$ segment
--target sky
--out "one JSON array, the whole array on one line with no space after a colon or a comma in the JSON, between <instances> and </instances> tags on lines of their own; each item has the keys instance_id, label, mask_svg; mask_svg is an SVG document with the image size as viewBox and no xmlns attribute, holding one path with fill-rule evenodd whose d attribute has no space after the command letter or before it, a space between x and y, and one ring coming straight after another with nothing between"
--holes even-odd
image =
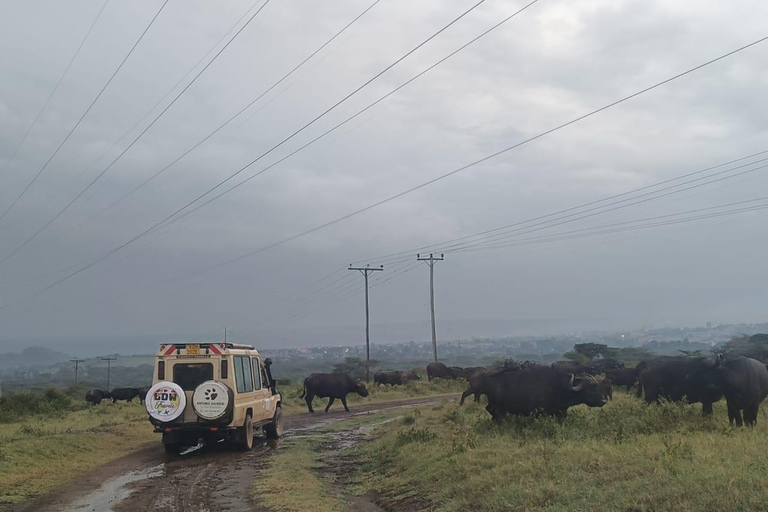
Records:
<instances>
[{"instance_id":1,"label":"sky","mask_svg":"<svg viewBox=\"0 0 768 512\"><path fill-rule=\"evenodd\" d=\"M766 210L768 185L766 124L768 104L761 99L768 81L768 40L433 183L427 183L767 36L765 2L540 0L332 132L313 140L404 84L529 3L502 1L245 1L39 1L0 3L0 346L44 338L55 349L73 339L217 340L226 325L233 338L267 347L315 345L337 335L340 342L364 341L363 277L347 266L385 265L370 276L371 339L380 342L429 339L429 268L416 260L416 253L445 253L434 269L439 338L483 336L482 322L496 326L494 334L547 333L550 325L601 328L765 321ZM188 214L143 233L239 171L237 175L180 213ZM185 153L258 97L243 113L181 159ZM749 158L663 185L656 184L745 157ZM489 240L466 237L509 225ZM420 188L358 213L415 187Z\"/></svg>"}]
</instances>

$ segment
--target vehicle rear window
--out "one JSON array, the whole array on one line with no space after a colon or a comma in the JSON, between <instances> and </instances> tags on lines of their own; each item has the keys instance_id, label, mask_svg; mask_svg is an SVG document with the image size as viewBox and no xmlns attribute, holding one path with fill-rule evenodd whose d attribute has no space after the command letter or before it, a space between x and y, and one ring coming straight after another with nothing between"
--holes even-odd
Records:
<instances>
[{"instance_id":1,"label":"vehicle rear window","mask_svg":"<svg viewBox=\"0 0 768 512\"><path fill-rule=\"evenodd\" d=\"M213 363L181 363L173 365L173 381L186 391L194 391L197 386L208 380L213 380Z\"/></svg>"}]
</instances>

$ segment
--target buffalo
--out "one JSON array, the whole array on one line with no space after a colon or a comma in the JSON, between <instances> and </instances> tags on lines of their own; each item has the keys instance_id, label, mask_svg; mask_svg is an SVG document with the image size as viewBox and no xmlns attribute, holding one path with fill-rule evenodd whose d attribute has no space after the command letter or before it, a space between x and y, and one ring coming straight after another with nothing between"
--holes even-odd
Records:
<instances>
[{"instance_id":1,"label":"buffalo","mask_svg":"<svg viewBox=\"0 0 768 512\"><path fill-rule=\"evenodd\" d=\"M144 387L137 388L139 389L139 395L140 403L144 404L147 395L149 391L151 388L148 386Z\"/></svg>"},{"instance_id":2,"label":"buffalo","mask_svg":"<svg viewBox=\"0 0 768 512\"><path fill-rule=\"evenodd\" d=\"M601 384L592 377L578 379L572 374L568 374L552 368L534 366L525 369L517 370L505 370L488 375L484 387L489 402L486 408L495 421L500 421L505 414L528 415L538 412L564 418L569 407L581 404L585 404L591 407L601 407L605 405Z\"/></svg>"},{"instance_id":3,"label":"buffalo","mask_svg":"<svg viewBox=\"0 0 768 512\"><path fill-rule=\"evenodd\" d=\"M469 387L463 393L460 400L460 405L463 405L466 398L473 394L474 394L474 402L480 402L480 396L487 393L487 385L489 376L498 373L506 371L516 371L522 369L518 366L514 367L492 370L482 370L476 372L468 378Z\"/></svg>"},{"instance_id":4,"label":"buffalo","mask_svg":"<svg viewBox=\"0 0 768 512\"><path fill-rule=\"evenodd\" d=\"M312 406L312 402L315 396L322 398L328 397L329 401L325 410L326 413L334 402L336 398L340 399L344 407L345 411L350 412L346 402L346 398L347 394L354 392L363 397L367 397L369 393L364 383L356 381L346 374L326 373L314 373L305 379L303 389L300 398L305 398L310 413L314 413Z\"/></svg>"},{"instance_id":5,"label":"buffalo","mask_svg":"<svg viewBox=\"0 0 768 512\"><path fill-rule=\"evenodd\" d=\"M716 359L712 370L714 383L723 393L726 399L729 419L731 426L735 422L738 427L742 426L744 421L749 426L755 425L760 404L768 394L768 370L765 365L758 360L746 357L740 357L730 360L725 360L721 353Z\"/></svg>"},{"instance_id":6,"label":"buffalo","mask_svg":"<svg viewBox=\"0 0 768 512\"><path fill-rule=\"evenodd\" d=\"M638 364L639 372L638 376L641 388L640 393L644 392L646 403L657 402L661 397L673 401L680 401L684 399L689 403L702 403L702 415L712 415L712 404L722 398L723 394L713 380L713 363L710 358L699 357L695 358L683 357L666 357Z\"/></svg>"},{"instance_id":7,"label":"buffalo","mask_svg":"<svg viewBox=\"0 0 768 512\"><path fill-rule=\"evenodd\" d=\"M99 404L103 399L108 399L112 397L109 392L104 390L98 389L94 389L88 391L85 396L85 400L93 405Z\"/></svg>"},{"instance_id":8,"label":"buffalo","mask_svg":"<svg viewBox=\"0 0 768 512\"><path fill-rule=\"evenodd\" d=\"M125 388L117 388L113 389L110 393L110 397L112 400L112 404L120 400L124 400L130 403L132 400L140 395L139 388L131 387L127 387Z\"/></svg>"},{"instance_id":9,"label":"buffalo","mask_svg":"<svg viewBox=\"0 0 768 512\"><path fill-rule=\"evenodd\" d=\"M637 373L635 368L618 368L616 369L610 369L605 371L606 379L610 379L613 385L618 386L626 386L628 392L637 381Z\"/></svg>"},{"instance_id":10,"label":"buffalo","mask_svg":"<svg viewBox=\"0 0 768 512\"><path fill-rule=\"evenodd\" d=\"M610 378L606 378L600 381L601 389L602 394L605 399L609 400L613 400L613 384Z\"/></svg>"},{"instance_id":11,"label":"buffalo","mask_svg":"<svg viewBox=\"0 0 768 512\"><path fill-rule=\"evenodd\" d=\"M427 365L426 370L429 382L435 378L451 379L454 378L452 370L442 363L436 362L432 362Z\"/></svg>"},{"instance_id":12,"label":"buffalo","mask_svg":"<svg viewBox=\"0 0 768 512\"><path fill-rule=\"evenodd\" d=\"M389 385L393 386L406 384L411 381L420 379L419 375L414 371L405 372L403 371L378 371L374 376L374 384Z\"/></svg>"}]
</instances>

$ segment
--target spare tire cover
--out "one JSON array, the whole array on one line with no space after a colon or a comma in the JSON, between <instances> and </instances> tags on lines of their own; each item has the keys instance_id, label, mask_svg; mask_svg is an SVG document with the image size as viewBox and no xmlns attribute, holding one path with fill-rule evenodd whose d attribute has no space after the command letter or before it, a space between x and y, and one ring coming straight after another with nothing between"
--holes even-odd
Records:
<instances>
[{"instance_id":1,"label":"spare tire cover","mask_svg":"<svg viewBox=\"0 0 768 512\"><path fill-rule=\"evenodd\" d=\"M155 419L164 422L170 422L182 415L186 406L186 395L182 388L176 383L166 381L162 381L152 386L147 394L145 403L148 414Z\"/></svg>"},{"instance_id":2,"label":"spare tire cover","mask_svg":"<svg viewBox=\"0 0 768 512\"><path fill-rule=\"evenodd\" d=\"M207 420L216 420L228 413L233 402L230 389L224 383L214 380L210 380L199 385L195 390L193 394L192 401L193 409L200 418Z\"/></svg>"}]
</instances>

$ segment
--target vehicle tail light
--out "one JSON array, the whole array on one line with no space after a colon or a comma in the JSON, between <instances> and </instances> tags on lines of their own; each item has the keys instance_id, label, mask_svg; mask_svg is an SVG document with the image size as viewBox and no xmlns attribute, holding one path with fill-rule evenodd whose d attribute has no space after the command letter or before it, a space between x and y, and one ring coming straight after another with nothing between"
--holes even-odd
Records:
<instances>
[{"instance_id":1,"label":"vehicle tail light","mask_svg":"<svg viewBox=\"0 0 768 512\"><path fill-rule=\"evenodd\" d=\"M212 427L211 426L210 431L215 432L219 430L218 427Z\"/></svg>"},{"instance_id":2,"label":"vehicle tail light","mask_svg":"<svg viewBox=\"0 0 768 512\"><path fill-rule=\"evenodd\" d=\"M221 363L221 372L220 370L221 375L221 379L227 379L228 377L228 361L226 360L222 360Z\"/></svg>"},{"instance_id":3,"label":"vehicle tail light","mask_svg":"<svg viewBox=\"0 0 768 512\"><path fill-rule=\"evenodd\" d=\"M165 362L163 361L159 361L158 364L158 380L165 380Z\"/></svg>"}]
</instances>

